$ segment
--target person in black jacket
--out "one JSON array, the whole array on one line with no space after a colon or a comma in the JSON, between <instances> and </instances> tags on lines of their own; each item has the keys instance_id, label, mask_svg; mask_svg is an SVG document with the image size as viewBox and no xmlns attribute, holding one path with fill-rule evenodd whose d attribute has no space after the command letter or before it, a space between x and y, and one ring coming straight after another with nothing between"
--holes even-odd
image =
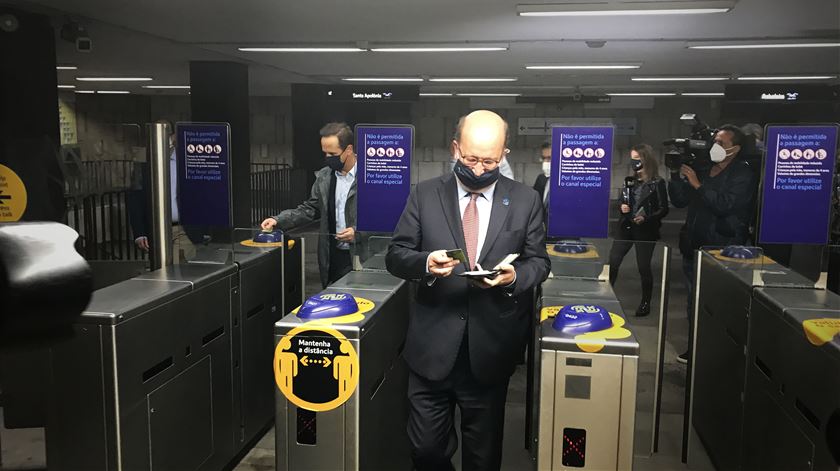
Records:
<instances>
[{"instance_id":1,"label":"person in black jacket","mask_svg":"<svg viewBox=\"0 0 840 471\"><path fill-rule=\"evenodd\" d=\"M628 195L628 201L621 201L618 234L610 253L610 269L609 278L611 285L615 284L622 261L631 248L635 245L636 256L639 273L641 278L642 294L641 302L636 312L637 317L649 315L653 286L653 276L651 268L651 261L656 241L660 239L661 220L668 214L668 199L665 182L658 174L658 164L654 156L653 148L647 144L640 144L633 147L630 154L635 174L632 189Z\"/></svg>"},{"instance_id":2,"label":"person in black jacket","mask_svg":"<svg viewBox=\"0 0 840 471\"><path fill-rule=\"evenodd\" d=\"M738 157L746 139L740 128L732 125L725 125L720 127L715 135L715 142L710 151L710 165L681 166L678 173L672 173L669 188L672 204L677 208L688 207L686 221L680 232L680 248L683 258L683 270L686 278L688 294L689 339L693 332L693 303L695 264L694 251L704 246L744 245L748 240L750 219L756 190L755 173L748 163ZM689 351L677 358L680 362L687 363Z\"/></svg>"},{"instance_id":3,"label":"person in black jacket","mask_svg":"<svg viewBox=\"0 0 840 471\"><path fill-rule=\"evenodd\" d=\"M546 141L541 146L541 153L542 173L538 175L533 186L534 190L540 195L544 211L543 215L546 226L547 226L548 188L548 181L550 176L551 156L551 151L552 149L551 142Z\"/></svg>"}]
</instances>

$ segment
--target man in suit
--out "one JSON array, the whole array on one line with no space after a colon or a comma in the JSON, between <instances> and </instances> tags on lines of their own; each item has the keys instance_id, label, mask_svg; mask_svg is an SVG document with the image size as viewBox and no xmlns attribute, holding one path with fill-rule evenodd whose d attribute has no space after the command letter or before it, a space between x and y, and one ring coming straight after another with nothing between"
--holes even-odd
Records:
<instances>
[{"instance_id":1,"label":"man in suit","mask_svg":"<svg viewBox=\"0 0 840 471\"><path fill-rule=\"evenodd\" d=\"M538 175L533 186L534 190L540 195L543 206L547 209L548 199L548 181L550 176L551 158L551 151L552 147L550 142L544 142L541 146L540 150L541 154L542 173Z\"/></svg>"},{"instance_id":2,"label":"man in suit","mask_svg":"<svg viewBox=\"0 0 840 471\"><path fill-rule=\"evenodd\" d=\"M322 286L326 287L352 270L350 246L355 240L356 214L356 165L357 159L353 146L353 131L346 123L331 122L325 125L320 131L322 151L325 155L325 167L316 172L316 179L311 190L311 196L296 208L283 211L279 214L265 219L261 224L262 230L271 230L276 226L286 230L315 220L320 218L320 235L318 249L318 259Z\"/></svg>"},{"instance_id":3,"label":"man in suit","mask_svg":"<svg viewBox=\"0 0 840 471\"><path fill-rule=\"evenodd\" d=\"M539 195L525 185L499 175L498 166L505 152L507 125L501 117L491 111L479 110L461 118L453 145L458 157L453 173L419 183L412 191L394 234L386 259L388 271L403 279L419 281L413 311L410 316L404 355L410 370L408 387L409 409L408 433L412 448L412 458L417 470L452 470L451 458L457 447L457 437L453 424L455 404L460 408L463 470L488 470L500 468L505 402L508 382L522 351L528 333L529 291L547 278L550 266L545 247L545 233ZM492 268L512 252L520 255L513 263L497 265L500 272L496 277L469 281L457 274L481 265ZM461 248L467 257L468 267L447 256L446 249Z\"/></svg>"}]
</instances>

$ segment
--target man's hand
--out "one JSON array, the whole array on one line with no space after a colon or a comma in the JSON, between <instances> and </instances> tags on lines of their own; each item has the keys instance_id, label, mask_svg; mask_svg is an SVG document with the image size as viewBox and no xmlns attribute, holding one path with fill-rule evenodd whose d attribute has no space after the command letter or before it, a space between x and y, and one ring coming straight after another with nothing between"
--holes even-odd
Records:
<instances>
[{"instance_id":1,"label":"man's hand","mask_svg":"<svg viewBox=\"0 0 840 471\"><path fill-rule=\"evenodd\" d=\"M140 236L135 239L135 243L137 247L144 251L148 252L150 248L149 244L148 237L144 236Z\"/></svg>"},{"instance_id":2,"label":"man's hand","mask_svg":"<svg viewBox=\"0 0 840 471\"><path fill-rule=\"evenodd\" d=\"M509 285L514 282L516 278L515 269L511 264L501 264L494 268L500 270L499 274L494 278L491 279L487 278L481 278L473 281L474 286L485 289L497 286L502 287Z\"/></svg>"},{"instance_id":3,"label":"man's hand","mask_svg":"<svg viewBox=\"0 0 840 471\"><path fill-rule=\"evenodd\" d=\"M701 184L697 176L695 171L690 166L683 164L680 169L680 174L687 178L689 184L695 189L700 188Z\"/></svg>"},{"instance_id":4,"label":"man's hand","mask_svg":"<svg viewBox=\"0 0 840 471\"><path fill-rule=\"evenodd\" d=\"M626 204L621 204L620 209L620 211L624 214L626 214L630 212L631 210L630 206Z\"/></svg>"},{"instance_id":5,"label":"man's hand","mask_svg":"<svg viewBox=\"0 0 840 471\"><path fill-rule=\"evenodd\" d=\"M336 234L336 239L341 242L353 242L355 239L355 233L354 228L349 227Z\"/></svg>"},{"instance_id":6,"label":"man's hand","mask_svg":"<svg viewBox=\"0 0 840 471\"><path fill-rule=\"evenodd\" d=\"M427 260L428 269L431 274L436 277L443 278L450 276L454 267L461 262L446 255L446 250L439 250L437 251L431 252Z\"/></svg>"},{"instance_id":7,"label":"man's hand","mask_svg":"<svg viewBox=\"0 0 840 471\"><path fill-rule=\"evenodd\" d=\"M264 220L261 224L261 226L262 230L266 231L270 231L274 228L277 223L277 221L273 218L269 217Z\"/></svg>"},{"instance_id":8,"label":"man's hand","mask_svg":"<svg viewBox=\"0 0 840 471\"><path fill-rule=\"evenodd\" d=\"M635 218L634 216L633 222L638 225L644 223L645 219L645 217L643 216L636 216Z\"/></svg>"}]
</instances>

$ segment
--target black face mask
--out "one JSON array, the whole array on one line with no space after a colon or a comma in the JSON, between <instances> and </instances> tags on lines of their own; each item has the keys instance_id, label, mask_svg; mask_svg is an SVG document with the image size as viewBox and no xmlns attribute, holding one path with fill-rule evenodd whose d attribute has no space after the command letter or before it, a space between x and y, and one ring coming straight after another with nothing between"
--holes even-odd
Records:
<instances>
[{"instance_id":1,"label":"black face mask","mask_svg":"<svg viewBox=\"0 0 840 471\"><path fill-rule=\"evenodd\" d=\"M464 165L459 158L455 163L453 170L455 174L463 185L472 190L477 190L485 188L491 185L497 181L500 175L498 166L491 171L486 171L479 176L475 175L471 168Z\"/></svg>"},{"instance_id":2,"label":"black face mask","mask_svg":"<svg viewBox=\"0 0 840 471\"><path fill-rule=\"evenodd\" d=\"M341 154L333 156L325 156L325 165L334 171L341 171L344 166L344 162L341 161Z\"/></svg>"},{"instance_id":3,"label":"black face mask","mask_svg":"<svg viewBox=\"0 0 840 471\"><path fill-rule=\"evenodd\" d=\"M642 160L638 160L632 159L632 167L635 172L638 172L642 170L643 166Z\"/></svg>"}]
</instances>

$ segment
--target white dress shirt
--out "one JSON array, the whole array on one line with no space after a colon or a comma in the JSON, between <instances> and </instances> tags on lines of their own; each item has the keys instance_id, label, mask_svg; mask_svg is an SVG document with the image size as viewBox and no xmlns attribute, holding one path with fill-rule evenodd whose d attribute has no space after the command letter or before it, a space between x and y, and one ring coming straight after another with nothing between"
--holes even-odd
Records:
<instances>
[{"instance_id":1,"label":"white dress shirt","mask_svg":"<svg viewBox=\"0 0 840 471\"><path fill-rule=\"evenodd\" d=\"M355 180L357 167L355 164L352 168L346 175L342 175L339 171L335 171L336 179L335 204L336 214L336 234L347 228L346 223L345 211L347 199L352 185ZM349 250L350 246L349 242L340 242L336 248Z\"/></svg>"}]
</instances>

